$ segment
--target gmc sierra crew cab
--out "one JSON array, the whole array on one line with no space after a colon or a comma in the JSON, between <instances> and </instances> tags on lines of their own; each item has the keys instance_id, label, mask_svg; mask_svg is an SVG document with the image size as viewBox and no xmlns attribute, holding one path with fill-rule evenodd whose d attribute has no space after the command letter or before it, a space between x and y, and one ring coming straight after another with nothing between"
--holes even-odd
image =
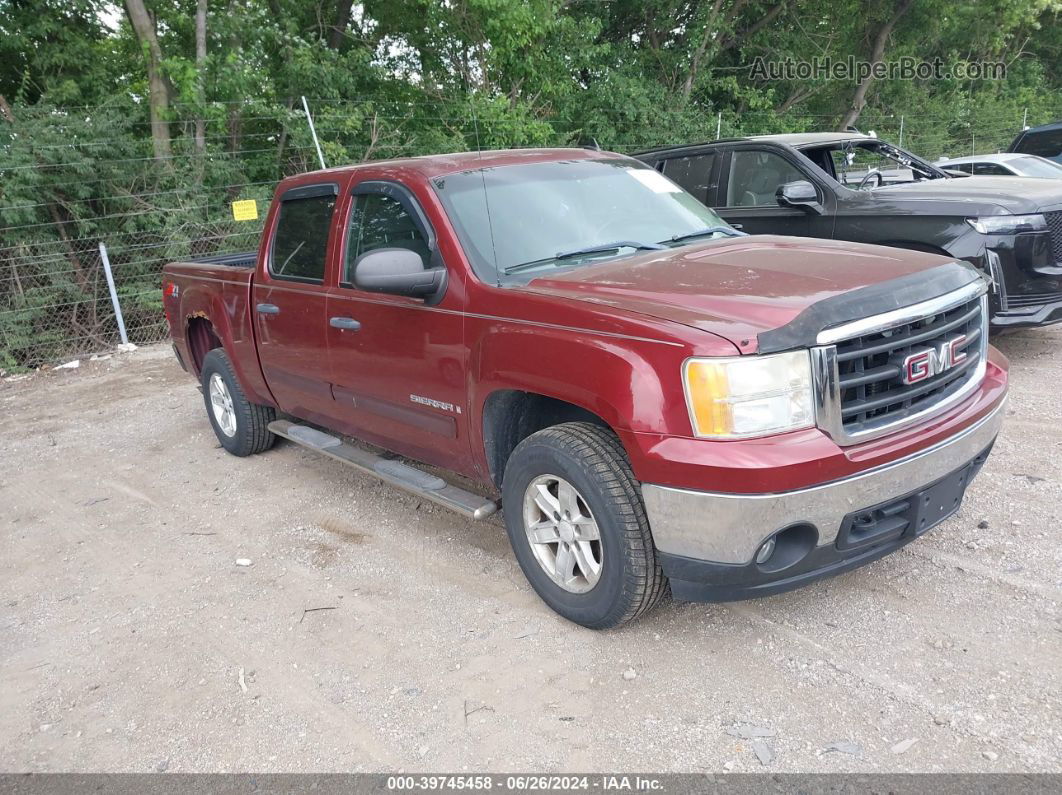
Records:
<instances>
[{"instance_id":1,"label":"gmc sierra crew cab","mask_svg":"<svg viewBox=\"0 0 1062 795\"><path fill-rule=\"evenodd\" d=\"M642 615L669 591L683 600L729 600L773 594L866 564L915 539L955 512L999 432L1007 386L1007 361L987 343L986 280L969 264L925 253L834 241L743 235L660 173L633 159L592 149L561 149L458 154L369 163L290 177L278 186L257 252L168 264L162 292L176 356L201 383L207 415L223 448L238 456L265 451L280 436L477 520L501 507L515 556L533 588L558 614L591 628L611 627Z\"/></svg>"}]
</instances>

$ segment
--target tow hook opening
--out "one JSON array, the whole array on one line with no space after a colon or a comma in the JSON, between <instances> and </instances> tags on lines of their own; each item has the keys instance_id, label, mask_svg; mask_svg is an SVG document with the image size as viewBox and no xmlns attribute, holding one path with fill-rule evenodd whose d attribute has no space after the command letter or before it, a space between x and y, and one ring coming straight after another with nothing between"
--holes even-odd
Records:
<instances>
[{"instance_id":1,"label":"tow hook opening","mask_svg":"<svg viewBox=\"0 0 1062 795\"><path fill-rule=\"evenodd\" d=\"M808 523L798 523L785 528L777 532L762 543L755 556L755 562L763 572L777 572L799 563L815 548L818 540L817 528Z\"/></svg>"}]
</instances>

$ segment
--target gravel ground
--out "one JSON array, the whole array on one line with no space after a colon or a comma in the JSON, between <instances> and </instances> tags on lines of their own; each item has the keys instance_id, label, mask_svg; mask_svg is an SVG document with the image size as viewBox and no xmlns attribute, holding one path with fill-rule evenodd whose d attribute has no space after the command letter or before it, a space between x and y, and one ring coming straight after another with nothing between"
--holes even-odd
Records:
<instances>
[{"instance_id":1,"label":"gravel ground","mask_svg":"<svg viewBox=\"0 0 1062 795\"><path fill-rule=\"evenodd\" d=\"M195 385L162 346L0 385L0 409L4 417L0 481L0 771L587 771L1062 771L1062 545L1058 531L1062 498L1062 328L1003 337L998 345L1012 360L1013 390L1003 435L959 514L916 543L864 569L782 596L731 605L665 604L648 618L619 631L596 633L564 622L538 601L515 564L500 522L472 523L284 442L265 455L236 460L216 445Z\"/></svg>"}]
</instances>

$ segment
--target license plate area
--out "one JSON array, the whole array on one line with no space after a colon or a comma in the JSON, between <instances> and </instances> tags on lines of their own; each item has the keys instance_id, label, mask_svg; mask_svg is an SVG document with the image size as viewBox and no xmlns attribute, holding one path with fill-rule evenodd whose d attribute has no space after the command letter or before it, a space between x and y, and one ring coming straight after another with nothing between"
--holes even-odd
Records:
<instances>
[{"instance_id":1,"label":"license plate area","mask_svg":"<svg viewBox=\"0 0 1062 795\"><path fill-rule=\"evenodd\" d=\"M973 460L949 475L915 492L847 515L843 519L836 543L838 550L851 550L898 539L905 536L914 537L921 535L951 516L959 509L966 489L985 461L991 448L987 448Z\"/></svg>"}]
</instances>

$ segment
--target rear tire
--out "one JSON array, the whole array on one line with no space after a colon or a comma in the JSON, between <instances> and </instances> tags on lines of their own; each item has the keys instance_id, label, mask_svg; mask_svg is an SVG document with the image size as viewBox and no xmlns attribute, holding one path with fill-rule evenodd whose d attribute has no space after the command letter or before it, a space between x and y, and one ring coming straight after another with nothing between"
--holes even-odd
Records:
<instances>
[{"instance_id":1,"label":"rear tire","mask_svg":"<svg viewBox=\"0 0 1062 795\"><path fill-rule=\"evenodd\" d=\"M528 437L515 448L506 465L502 487L505 523L514 552L528 581L546 604L561 616L592 629L612 628L636 619L656 605L667 592L667 581L659 566L638 483L619 440L610 430L590 423L574 422L547 428Z\"/></svg>"},{"instance_id":2,"label":"rear tire","mask_svg":"<svg viewBox=\"0 0 1062 795\"><path fill-rule=\"evenodd\" d=\"M248 401L237 379L228 356L221 348L210 350L204 359L201 371L202 390L208 417L221 446L231 454L242 457L267 450L274 444L276 437L268 430L268 426L275 418L275 411L272 407L255 404Z\"/></svg>"}]
</instances>

